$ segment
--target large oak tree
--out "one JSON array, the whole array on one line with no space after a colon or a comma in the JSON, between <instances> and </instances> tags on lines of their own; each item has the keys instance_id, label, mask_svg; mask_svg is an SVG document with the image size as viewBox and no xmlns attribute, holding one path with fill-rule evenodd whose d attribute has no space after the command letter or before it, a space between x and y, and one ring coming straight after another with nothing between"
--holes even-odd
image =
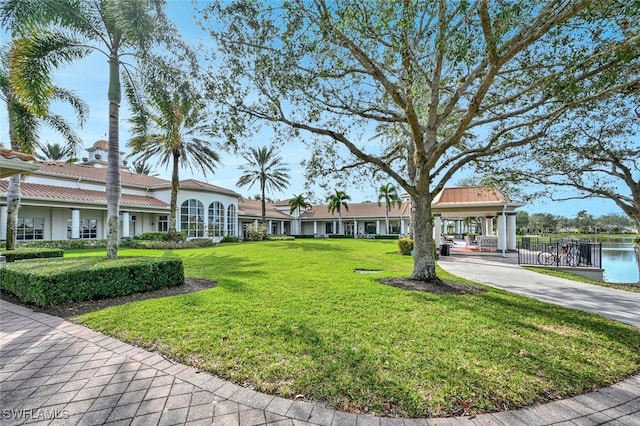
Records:
<instances>
[{"instance_id":1,"label":"large oak tree","mask_svg":"<svg viewBox=\"0 0 640 426\"><path fill-rule=\"evenodd\" d=\"M456 172L469 163L487 161L497 153L536 142L577 106L627 88L637 78L638 10L632 0L601 2L560 0L516 2L421 0L388 1L384 0L294 0L280 3L243 0L213 4L204 10L212 37L218 42L215 54L223 55L226 77L217 73L211 85L211 97L227 105L236 125L251 124L257 119L274 122L298 136L302 130L314 137L312 167L340 169L365 164L388 175L411 196L413 204L412 228L415 240L414 279L436 281L430 202Z\"/></svg>"}]
</instances>

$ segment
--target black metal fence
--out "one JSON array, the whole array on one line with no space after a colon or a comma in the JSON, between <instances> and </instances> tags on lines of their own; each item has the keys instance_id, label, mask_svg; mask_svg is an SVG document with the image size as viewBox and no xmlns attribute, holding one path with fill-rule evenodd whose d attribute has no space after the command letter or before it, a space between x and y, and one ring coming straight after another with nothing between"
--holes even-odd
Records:
<instances>
[{"instance_id":1,"label":"black metal fence","mask_svg":"<svg viewBox=\"0 0 640 426\"><path fill-rule=\"evenodd\" d=\"M518 245L518 263L522 265L531 265L565 267L596 268L601 269L602 261L602 244L588 241L576 240L553 240L524 237Z\"/></svg>"}]
</instances>

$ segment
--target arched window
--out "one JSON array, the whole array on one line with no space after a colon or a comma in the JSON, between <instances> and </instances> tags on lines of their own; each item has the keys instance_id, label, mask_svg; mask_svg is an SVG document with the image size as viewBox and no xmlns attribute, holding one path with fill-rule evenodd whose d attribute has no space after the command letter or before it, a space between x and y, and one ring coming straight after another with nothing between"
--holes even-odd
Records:
<instances>
[{"instance_id":1,"label":"arched window","mask_svg":"<svg viewBox=\"0 0 640 426\"><path fill-rule=\"evenodd\" d=\"M204 237L204 205L199 200L193 199L189 199L184 202L181 207L181 213L180 230L187 232L187 237Z\"/></svg>"},{"instance_id":2,"label":"arched window","mask_svg":"<svg viewBox=\"0 0 640 426\"><path fill-rule=\"evenodd\" d=\"M227 235L234 236L238 235L237 234L236 230L237 226L237 222L236 209L235 205L232 204L228 206L227 211Z\"/></svg>"},{"instance_id":3,"label":"arched window","mask_svg":"<svg viewBox=\"0 0 640 426\"><path fill-rule=\"evenodd\" d=\"M224 214L225 210L223 204L216 201L209 205L208 217L209 221L208 228L208 236L213 237L217 237L224 236Z\"/></svg>"}]
</instances>

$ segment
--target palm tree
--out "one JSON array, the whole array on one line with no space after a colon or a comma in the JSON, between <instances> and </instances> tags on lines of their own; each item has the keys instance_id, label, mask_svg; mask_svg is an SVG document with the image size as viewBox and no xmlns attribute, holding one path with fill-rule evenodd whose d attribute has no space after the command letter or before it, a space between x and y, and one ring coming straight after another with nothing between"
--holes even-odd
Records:
<instances>
[{"instance_id":1,"label":"palm tree","mask_svg":"<svg viewBox=\"0 0 640 426\"><path fill-rule=\"evenodd\" d=\"M31 103L30 107L35 111L44 109L43 96L51 86L50 68L73 62L94 52L106 56L109 70L108 99L109 104L108 159L106 187L108 231L107 258L117 259L119 222L119 207L121 192L119 146L119 110L121 99L121 85L120 74L123 55L140 59L148 58L153 45L163 40L170 48L169 38L175 40L176 29L169 22L163 10L165 0L124 0L102 1L40 0L4 1L0 6L1 24L15 34L24 36L16 47L12 60L16 65L16 71L12 76L12 85L20 90Z\"/></svg>"},{"instance_id":2,"label":"palm tree","mask_svg":"<svg viewBox=\"0 0 640 426\"><path fill-rule=\"evenodd\" d=\"M311 208L312 206L306 199L303 194L298 195L294 194L292 198L289 201L290 210L290 214L297 210L297 219L299 220L301 214L301 210L304 209ZM301 235L301 230L299 232Z\"/></svg>"},{"instance_id":3,"label":"palm tree","mask_svg":"<svg viewBox=\"0 0 640 426\"><path fill-rule=\"evenodd\" d=\"M395 186L389 183L381 185L379 190L378 199L378 206L381 206L381 202L384 198L385 210L385 219L386 233L390 235L389 213L390 209L395 205L400 209L402 202L398 194Z\"/></svg>"},{"instance_id":4,"label":"palm tree","mask_svg":"<svg viewBox=\"0 0 640 426\"><path fill-rule=\"evenodd\" d=\"M240 167L245 173L237 180L237 186L244 186L248 185L250 189L257 181L260 187L262 214L262 223L266 223L266 201L265 194L267 189L272 190L283 190L288 186L290 176L286 173L290 170L284 166L287 164L282 162L282 158L279 156L274 146L269 147L251 148L242 154L242 157L249 163Z\"/></svg>"},{"instance_id":5,"label":"palm tree","mask_svg":"<svg viewBox=\"0 0 640 426\"><path fill-rule=\"evenodd\" d=\"M49 87L46 91L34 90L31 95L42 97L36 101L41 105L40 111L36 111L30 108L25 100L11 83L11 78L15 70L10 66L10 61L15 45L11 44L2 47L0 51L0 98L6 105L8 116L10 149L33 154L38 143L40 126L44 124L61 134L72 147L81 144L81 140L67 121L59 115L51 114L48 109L48 101L53 100L60 100L69 103L76 113L80 126L84 123L88 108L84 103L71 92L54 86ZM10 176L7 194L7 232L5 246L7 250L14 250L16 245L17 226L20 201L20 187L21 175ZM37 86L43 82L34 78L32 85Z\"/></svg>"},{"instance_id":6,"label":"palm tree","mask_svg":"<svg viewBox=\"0 0 640 426\"><path fill-rule=\"evenodd\" d=\"M144 94L130 98L132 113L132 132L135 136L129 142L133 155L139 154L137 161L145 162L153 158L159 159L159 164L172 167L170 211L168 227L169 238L176 240L177 200L179 188L179 168L199 169L205 174L214 171L220 159L209 140L214 136L213 128L210 124L209 114L203 101L197 95L192 93L187 83L183 83L180 87L174 88L164 84L152 84Z\"/></svg>"},{"instance_id":7,"label":"palm tree","mask_svg":"<svg viewBox=\"0 0 640 426\"><path fill-rule=\"evenodd\" d=\"M137 160L133 162L133 170L136 174L150 176L154 176L152 177L158 176L158 174L152 167L152 166L145 161L143 161Z\"/></svg>"},{"instance_id":8,"label":"palm tree","mask_svg":"<svg viewBox=\"0 0 640 426\"><path fill-rule=\"evenodd\" d=\"M68 144L64 146L58 143L50 143L44 144L38 143L37 146L40 152L36 152L36 158L43 160L47 160L58 161L62 160L71 159L74 157L74 148Z\"/></svg>"},{"instance_id":9,"label":"palm tree","mask_svg":"<svg viewBox=\"0 0 640 426\"><path fill-rule=\"evenodd\" d=\"M344 234L342 222L342 212L341 208L344 207L345 210L348 211L348 206L347 201L351 201L351 197L343 191L335 190L335 193L328 196L326 200L329 202L328 209L329 213L333 214L336 210L338 212L339 220L339 233Z\"/></svg>"}]
</instances>

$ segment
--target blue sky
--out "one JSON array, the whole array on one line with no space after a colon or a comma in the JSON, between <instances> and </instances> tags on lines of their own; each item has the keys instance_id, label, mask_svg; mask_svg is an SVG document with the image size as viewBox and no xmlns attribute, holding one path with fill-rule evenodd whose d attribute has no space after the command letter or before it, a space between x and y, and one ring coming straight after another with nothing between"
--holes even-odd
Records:
<instances>
[{"instance_id":1,"label":"blue sky","mask_svg":"<svg viewBox=\"0 0 640 426\"><path fill-rule=\"evenodd\" d=\"M96 140L107 139L108 117L107 88L107 64L104 56L95 54L55 73L55 80L58 85L72 90L89 104L90 110L89 119L78 132L84 141L84 148L90 148ZM578 211L585 210L596 217L607 213L622 213L612 201L599 199L593 200L575 200L563 202L537 201L529 204L523 208L530 213L550 213L568 217L575 217ZM233 190L245 196L252 196L259 192L256 186L252 188L238 188L235 184L241 173L239 166L244 163L242 157L229 154L222 154L222 162L215 174L206 176L181 170L181 179L191 177ZM295 194L304 193L304 171L300 165L300 161L309 155L301 141L287 143L280 151L290 170L290 187L281 193L268 194L273 199L286 199ZM169 16L178 26L186 40L193 44L200 42L205 46L210 45L209 37L193 22L194 6L189 0L169 0L167 11ZM128 154L126 143L130 136L126 120L129 116L128 105L124 100L120 110L120 148ZM354 188L346 188L353 202L376 200L376 187L364 191ZM0 108L0 140L8 147L7 123L6 110ZM261 146L271 143L271 137L266 133L256 135L247 143L254 146ZM44 128L40 139L45 143L55 143L60 141L58 135ZM54 112L65 115L69 114L69 120L74 120L71 111L63 105L53 105ZM323 200L326 192L318 188L315 194L316 199ZM169 178L169 170L157 168L160 177ZM459 179L467 177L461 174L452 180L451 186L455 185ZM3 42L8 38L4 32L0 37ZM79 156L84 156L87 152L81 152Z\"/></svg>"}]
</instances>

